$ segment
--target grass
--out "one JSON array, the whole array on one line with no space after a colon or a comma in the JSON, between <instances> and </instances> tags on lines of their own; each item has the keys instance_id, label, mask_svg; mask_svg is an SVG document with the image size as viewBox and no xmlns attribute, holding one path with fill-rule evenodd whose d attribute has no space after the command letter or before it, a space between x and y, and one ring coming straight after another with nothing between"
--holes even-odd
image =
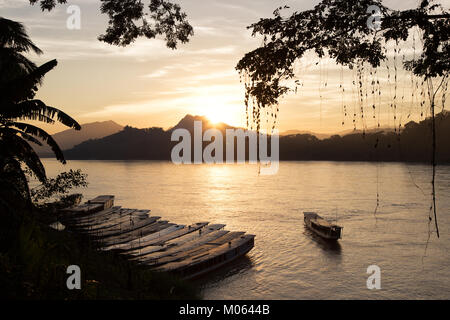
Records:
<instances>
[{"instance_id":1,"label":"grass","mask_svg":"<svg viewBox=\"0 0 450 320\"><path fill-rule=\"evenodd\" d=\"M124 299L128 300L143 299L200 299L199 290L191 284L168 274L154 272L144 269L114 253L97 251L89 240L79 235L66 231L57 231L47 227L50 220L54 219L50 213L35 209L32 215L5 216L2 220L0 227L0 276L1 298L16 299L96 300L109 299ZM71 275L66 273L68 265L78 265L81 270L81 290L69 290L66 285L67 278Z\"/></svg>"}]
</instances>

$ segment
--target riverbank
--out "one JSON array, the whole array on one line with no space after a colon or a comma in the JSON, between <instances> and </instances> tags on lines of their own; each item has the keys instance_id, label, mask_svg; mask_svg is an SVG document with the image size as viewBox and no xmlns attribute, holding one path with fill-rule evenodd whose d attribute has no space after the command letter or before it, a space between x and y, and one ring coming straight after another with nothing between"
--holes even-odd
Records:
<instances>
[{"instance_id":1,"label":"riverbank","mask_svg":"<svg viewBox=\"0 0 450 320\"><path fill-rule=\"evenodd\" d=\"M0 228L1 235L0 254L0 277L1 297L8 299L55 299L59 300L112 299L200 299L198 290L189 283L171 276L142 269L135 264L111 253L97 251L88 239L64 230L60 232L47 226L54 221L54 215L47 211L34 208L31 214L4 215ZM81 290L69 290L65 284L69 275L66 268L71 265L78 265L81 270Z\"/></svg>"}]
</instances>

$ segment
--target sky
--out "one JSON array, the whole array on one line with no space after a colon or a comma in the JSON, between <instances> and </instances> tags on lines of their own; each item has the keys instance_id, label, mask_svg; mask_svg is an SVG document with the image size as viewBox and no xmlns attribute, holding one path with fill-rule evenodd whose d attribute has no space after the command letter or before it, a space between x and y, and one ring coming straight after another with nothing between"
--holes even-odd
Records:
<instances>
[{"instance_id":1,"label":"sky","mask_svg":"<svg viewBox=\"0 0 450 320\"><path fill-rule=\"evenodd\" d=\"M67 5L60 5L51 12L42 12L38 6L31 6L28 0L0 0L0 16L24 23L31 38L45 53L40 56L30 55L33 61L40 63L57 58L58 66L47 75L37 97L47 104L61 109L76 119L79 123L112 120L122 125L129 125L140 128L157 127L170 128L187 114L204 115L213 121L220 121L236 126L245 126L244 88L234 67L245 54L261 45L261 39L252 37L246 27L264 17L270 17L276 8L287 4L294 10L309 10L319 1L309 0L299 1L287 0L183 0L177 1L186 13L195 33L188 44L179 44L177 51L167 48L163 39L139 39L125 49L100 42L96 39L107 28L107 17L100 13L100 0L68 0ZM319 133L336 133L353 128L352 120L344 117L343 104L348 104L351 110L352 97L341 93L338 86L342 83L351 85L353 74L345 69L342 73L345 80L341 81L341 70L333 61L309 55L298 63L299 78L304 84L297 94L291 94L281 100L277 127L281 131L297 129ZM68 30L65 22L70 15L66 12L68 5L78 5L81 10L81 30ZM417 0L385 1L386 5L394 9L404 9L416 7ZM399 86L403 91L403 96L410 96L411 78L407 73L399 74ZM411 119L416 119L421 110L412 108L406 98L400 111L404 117L412 113ZM383 127L393 125L392 114L387 107L378 116ZM43 126L51 134L65 129L62 125ZM387 106L392 97L392 88L389 96L388 90L383 90L383 100ZM375 121L360 125L370 127L376 125ZM443 0L444 6L450 7L450 0Z\"/></svg>"}]
</instances>

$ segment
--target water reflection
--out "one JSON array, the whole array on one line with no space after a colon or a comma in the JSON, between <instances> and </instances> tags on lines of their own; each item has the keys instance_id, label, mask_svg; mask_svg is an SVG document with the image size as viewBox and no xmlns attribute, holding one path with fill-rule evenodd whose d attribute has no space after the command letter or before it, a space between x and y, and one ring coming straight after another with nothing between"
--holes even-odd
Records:
<instances>
[{"instance_id":1,"label":"water reflection","mask_svg":"<svg viewBox=\"0 0 450 320\"><path fill-rule=\"evenodd\" d=\"M321 237L316 234L310 230L309 230L305 225L303 234L305 235L307 239L310 239L312 243L313 243L318 247L319 247L324 251L330 253L330 254L341 255L342 251L342 249L341 245L338 241L328 240Z\"/></svg>"},{"instance_id":2,"label":"water reflection","mask_svg":"<svg viewBox=\"0 0 450 320\"><path fill-rule=\"evenodd\" d=\"M238 258L217 270L213 272L196 279L195 283L199 285L203 288L212 287L217 283L229 278L231 278L236 275L239 275L244 273L248 273L249 270L253 270L255 265L251 258L246 255Z\"/></svg>"}]
</instances>

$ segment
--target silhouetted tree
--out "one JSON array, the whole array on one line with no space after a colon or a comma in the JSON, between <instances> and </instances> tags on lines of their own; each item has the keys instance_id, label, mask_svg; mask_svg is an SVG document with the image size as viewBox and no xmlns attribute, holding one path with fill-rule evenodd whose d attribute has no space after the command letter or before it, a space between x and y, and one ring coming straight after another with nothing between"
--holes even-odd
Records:
<instances>
[{"instance_id":1,"label":"silhouetted tree","mask_svg":"<svg viewBox=\"0 0 450 320\"><path fill-rule=\"evenodd\" d=\"M425 79L448 75L450 68L450 45L449 41L450 27L450 15L440 6L424 0L418 9L402 11L391 10L382 5L381 0L362 0L354 2L342 0L324 0L313 9L301 12L295 12L288 18L283 18L280 13L283 8L278 8L274 13L274 18L267 18L249 26L253 36L260 35L264 36L264 45L246 54L238 63L237 70L247 75L249 82L247 89L248 96L256 99L258 105L265 107L276 104L281 96L290 90L281 81L295 78L294 63L303 57L306 52L313 50L322 58L326 53L340 64L352 67L360 60L366 61L377 68L385 58L384 47L387 40L406 40L412 27L417 26L423 31L424 51L421 57L413 61L406 61L405 67ZM381 29L376 33L367 26L367 22L373 13L366 11L371 5L378 5L383 15ZM431 14L437 10L441 14Z\"/></svg>"},{"instance_id":2,"label":"silhouetted tree","mask_svg":"<svg viewBox=\"0 0 450 320\"><path fill-rule=\"evenodd\" d=\"M392 40L396 42L407 40L411 28L418 27L422 32L423 52L418 59L405 62L404 67L423 79L426 83L429 97L432 120L433 170L433 206L437 235L439 236L436 213L434 182L436 161L435 99L438 91L447 85L450 66L450 15L442 6L431 1L422 0L418 8L410 10L400 11L392 10L382 5L382 0L361 0L357 1L337 0L323 0L311 10L295 12L288 18L282 16L281 11L289 7L281 7L274 11L274 17L263 19L249 26L254 36L261 35L265 39L262 46L246 54L239 62L236 68L245 78L246 97L245 101L247 108L252 114L252 119L258 131L260 127L260 116L263 109L277 105L280 97L292 90L285 82L295 78L294 63L303 57L305 53L312 50L321 58L327 55L335 60L339 64L352 68L360 63L368 63L375 68L380 66L382 61L386 60L385 50L387 42ZM366 25L374 12L368 9L375 4L380 10L382 20L377 32ZM439 85L434 85L432 79L437 79Z\"/></svg>"},{"instance_id":3,"label":"silhouetted tree","mask_svg":"<svg viewBox=\"0 0 450 320\"><path fill-rule=\"evenodd\" d=\"M105 34L99 36L99 40L113 45L126 46L133 42L138 37L144 37L152 39L159 35L164 36L167 46L172 49L176 49L178 41L185 43L189 41L189 37L193 35L193 29L186 19L186 14L182 11L179 5L167 0L150 0L148 7L148 12L146 12L144 4L141 0L100 0L101 4L101 12L108 15L109 19L108 27ZM39 3L42 10L50 11L58 4L65 4L67 0L29 0L32 5Z\"/></svg>"},{"instance_id":4,"label":"silhouetted tree","mask_svg":"<svg viewBox=\"0 0 450 320\"><path fill-rule=\"evenodd\" d=\"M26 176L23 170L25 165L42 182L46 182L46 175L45 170L38 156L29 143L34 143L40 145L44 142L50 146L60 162L65 163L63 154L59 147L52 137L42 129L29 123L21 122L23 120L35 120L52 124L58 121L71 128L81 129L80 125L72 118L60 110L47 105L42 101L34 98L39 86L42 82L44 75L57 65L56 59L39 66L37 66L23 55L30 51L40 55L41 52L28 37L22 24L17 22L6 19L0 17L0 176L2 188L2 193L17 190L24 198L29 200L29 193Z\"/></svg>"}]
</instances>

